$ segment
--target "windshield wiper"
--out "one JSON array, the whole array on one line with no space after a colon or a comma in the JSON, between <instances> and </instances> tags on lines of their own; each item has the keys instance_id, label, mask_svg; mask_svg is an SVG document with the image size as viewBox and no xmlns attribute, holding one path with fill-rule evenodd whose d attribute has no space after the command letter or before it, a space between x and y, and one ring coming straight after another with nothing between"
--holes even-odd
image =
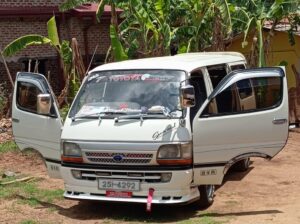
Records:
<instances>
[{"instance_id":1,"label":"windshield wiper","mask_svg":"<svg viewBox=\"0 0 300 224\"><path fill-rule=\"evenodd\" d=\"M126 115L120 116L115 118L115 122L118 122L119 120L126 119L130 119L139 118L141 121L142 122L144 117L148 117L161 118L163 115L163 117L172 118L172 112L174 111L169 111L171 110L167 107L161 106L158 107L153 109L154 108L146 109L145 108L140 111L140 113L136 114Z\"/></svg>"},{"instance_id":2,"label":"windshield wiper","mask_svg":"<svg viewBox=\"0 0 300 224\"><path fill-rule=\"evenodd\" d=\"M71 118L72 122L73 122L77 119L88 118L94 117L99 119L100 121L103 116L104 116L116 114L126 114L125 112L117 111L104 111L100 112L88 114L78 115L76 117L76 115Z\"/></svg>"}]
</instances>

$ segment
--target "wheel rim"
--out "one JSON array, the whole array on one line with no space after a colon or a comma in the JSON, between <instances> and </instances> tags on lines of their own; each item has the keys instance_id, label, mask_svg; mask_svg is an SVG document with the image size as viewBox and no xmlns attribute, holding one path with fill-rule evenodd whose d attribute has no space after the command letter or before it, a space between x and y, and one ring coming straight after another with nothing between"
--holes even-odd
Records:
<instances>
[{"instance_id":1,"label":"wheel rim","mask_svg":"<svg viewBox=\"0 0 300 224\"><path fill-rule=\"evenodd\" d=\"M215 189L214 185L206 185L206 190L207 196L211 201L213 198Z\"/></svg>"},{"instance_id":2,"label":"wheel rim","mask_svg":"<svg viewBox=\"0 0 300 224\"><path fill-rule=\"evenodd\" d=\"M248 157L244 162L245 168L248 168L250 165L250 159Z\"/></svg>"}]
</instances>

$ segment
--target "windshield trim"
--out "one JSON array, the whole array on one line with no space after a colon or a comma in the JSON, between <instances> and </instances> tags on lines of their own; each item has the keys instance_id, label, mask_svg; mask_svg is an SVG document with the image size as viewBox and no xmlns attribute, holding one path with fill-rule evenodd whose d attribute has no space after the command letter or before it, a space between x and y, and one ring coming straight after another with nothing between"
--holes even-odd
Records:
<instances>
[{"instance_id":1,"label":"windshield trim","mask_svg":"<svg viewBox=\"0 0 300 224\"><path fill-rule=\"evenodd\" d=\"M81 95L89 81L89 78L94 75L98 73L107 72L122 71L126 72L133 71L139 71L143 70L150 71L157 71L157 70L182 72L184 73L184 77L182 81L187 79L189 74L190 73L185 70L179 69L167 69L157 68L145 69L139 68L141 69L118 69L100 70L92 72L91 72L85 77L84 81L81 86L74 99L69 110L68 116L66 117L71 118L75 116L76 115L72 113L77 102L77 101ZM173 117L176 118L184 118L186 115L186 109L183 108L182 111L182 115L179 117Z\"/></svg>"}]
</instances>

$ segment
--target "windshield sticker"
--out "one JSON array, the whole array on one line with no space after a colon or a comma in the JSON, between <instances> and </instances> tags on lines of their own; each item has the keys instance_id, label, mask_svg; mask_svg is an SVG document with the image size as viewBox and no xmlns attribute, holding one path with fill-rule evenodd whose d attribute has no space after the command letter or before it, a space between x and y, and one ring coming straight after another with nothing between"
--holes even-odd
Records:
<instances>
[{"instance_id":1,"label":"windshield sticker","mask_svg":"<svg viewBox=\"0 0 300 224\"><path fill-rule=\"evenodd\" d=\"M102 107L90 105L83 105L79 112L75 115L78 116L80 116L88 114L91 114L100 113L105 111L109 108L105 107Z\"/></svg>"},{"instance_id":2,"label":"windshield sticker","mask_svg":"<svg viewBox=\"0 0 300 224\"><path fill-rule=\"evenodd\" d=\"M173 79L175 77L173 76L169 76L165 75L165 76L154 75L148 74L144 74L141 78L142 81L168 81Z\"/></svg>"},{"instance_id":3,"label":"windshield sticker","mask_svg":"<svg viewBox=\"0 0 300 224\"><path fill-rule=\"evenodd\" d=\"M137 81L141 80L142 75L140 74L127 74L125 75L117 75L111 76L109 77L109 81L113 82L114 81Z\"/></svg>"},{"instance_id":4,"label":"windshield sticker","mask_svg":"<svg viewBox=\"0 0 300 224\"><path fill-rule=\"evenodd\" d=\"M119 107L121 110L125 110L128 109L128 104L124 103L121 103L119 106Z\"/></svg>"},{"instance_id":5,"label":"windshield sticker","mask_svg":"<svg viewBox=\"0 0 300 224\"><path fill-rule=\"evenodd\" d=\"M100 82L104 81L109 82L113 82L132 81L146 81L153 82L169 81L174 79L175 78L174 76L166 75L156 75L150 74L146 73L148 74L128 74L118 75L104 76L100 76L100 74L95 74L88 78L88 82L92 81L97 83Z\"/></svg>"}]
</instances>

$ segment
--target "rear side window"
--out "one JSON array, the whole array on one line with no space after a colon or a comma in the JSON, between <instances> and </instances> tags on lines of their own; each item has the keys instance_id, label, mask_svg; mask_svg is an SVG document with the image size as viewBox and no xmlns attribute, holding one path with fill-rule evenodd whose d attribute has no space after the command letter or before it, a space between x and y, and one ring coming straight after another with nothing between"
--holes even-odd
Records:
<instances>
[{"instance_id":1,"label":"rear side window","mask_svg":"<svg viewBox=\"0 0 300 224\"><path fill-rule=\"evenodd\" d=\"M38 87L31 83L25 82L18 82L17 87L17 97L16 102L17 100L17 106L21 109L29 112L36 113L37 113L37 95L42 93L42 92Z\"/></svg>"},{"instance_id":2,"label":"rear side window","mask_svg":"<svg viewBox=\"0 0 300 224\"><path fill-rule=\"evenodd\" d=\"M252 112L264 110L273 108L279 106L282 100L282 81L283 81L281 77L264 77L260 78L255 78L242 80L232 85L222 92L215 97L208 106L203 115L208 116L224 115L240 113L248 112ZM215 101L217 108L216 110L209 110L209 106L210 108Z\"/></svg>"}]
</instances>

